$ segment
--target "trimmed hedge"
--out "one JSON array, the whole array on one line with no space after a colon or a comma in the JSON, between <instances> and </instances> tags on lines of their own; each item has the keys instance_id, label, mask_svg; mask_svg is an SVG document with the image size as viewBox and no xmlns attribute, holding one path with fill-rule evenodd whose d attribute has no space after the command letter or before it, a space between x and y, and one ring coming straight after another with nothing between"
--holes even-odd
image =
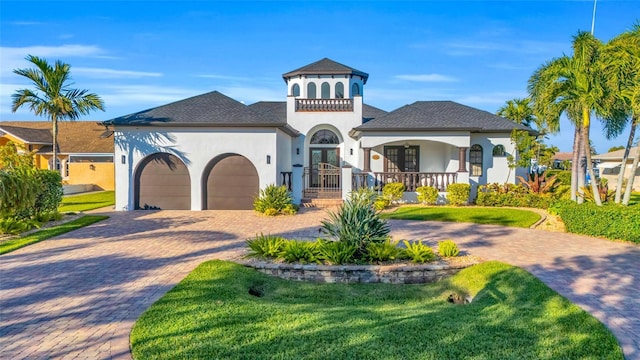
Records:
<instances>
[{"instance_id":1,"label":"trimmed hedge","mask_svg":"<svg viewBox=\"0 0 640 360\"><path fill-rule=\"evenodd\" d=\"M571 202L563 202L554 209L562 219L568 232L603 237L611 239L625 240L640 243L640 208L634 207L628 207L617 205L607 205L599 207L590 203L578 204Z\"/></svg>"},{"instance_id":2,"label":"trimmed hedge","mask_svg":"<svg viewBox=\"0 0 640 360\"><path fill-rule=\"evenodd\" d=\"M545 209L549 208L555 200L553 198L532 193L528 194L499 193L485 192L480 191L477 195L476 204L480 206L487 206L500 207L504 206L511 207L525 207Z\"/></svg>"},{"instance_id":3,"label":"trimmed hedge","mask_svg":"<svg viewBox=\"0 0 640 360\"><path fill-rule=\"evenodd\" d=\"M462 183L456 183L450 184L447 188L447 193L446 197L449 204L455 206L464 205L468 204L470 193L470 185Z\"/></svg>"}]
</instances>

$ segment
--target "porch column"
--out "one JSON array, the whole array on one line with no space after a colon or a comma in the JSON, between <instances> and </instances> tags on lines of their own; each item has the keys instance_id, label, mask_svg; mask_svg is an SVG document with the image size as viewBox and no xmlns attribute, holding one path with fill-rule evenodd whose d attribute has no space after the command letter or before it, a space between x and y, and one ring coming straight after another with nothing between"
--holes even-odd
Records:
<instances>
[{"instance_id":1,"label":"porch column","mask_svg":"<svg viewBox=\"0 0 640 360\"><path fill-rule=\"evenodd\" d=\"M292 181L292 189L291 193L294 204L300 204L302 199L304 182L304 178L303 173L304 167L300 164L295 164L292 168L291 183Z\"/></svg>"},{"instance_id":2,"label":"porch column","mask_svg":"<svg viewBox=\"0 0 640 360\"><path fill-rule=\"evenodd\" d=\"M362 148L364 153L364 165L363 172L371 172L370 164L371 152L371 148Z\"/></svg>"},{"instance_id":3,"label":"porch column","mask_svg":"<svg viewBox=\"0 0 640 360\"><path fill-rule=\"evenodd\" d=\"M342 198L343 200L347 200L350 193L351 193L352 189L352 177L353 175L352 166L348 165L344 165L341 170L341 184Z\"/></svg>"},{"instance_id":4,"label":"porch column","mask_svg":"<svg viewBox=\"0 0 640 360\"><path fill-rule=\"evenodd\" d=\"M466 165L466 152L468 149L468 147L458 147L459 153L459 167L458 172L467 172Z\"/></svg>"}]
</instances>

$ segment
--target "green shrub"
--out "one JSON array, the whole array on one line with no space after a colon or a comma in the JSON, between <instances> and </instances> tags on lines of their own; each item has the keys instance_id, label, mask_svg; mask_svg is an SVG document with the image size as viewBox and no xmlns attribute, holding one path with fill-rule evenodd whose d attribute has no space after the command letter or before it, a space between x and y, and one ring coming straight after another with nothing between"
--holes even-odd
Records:
<instances>
[{"instance_id":1,"label":"green shrub","mask_svg":"<svg viewBox=\"0 0 640 360\"><path fill-rule=\"evenodd\" d=\"M62 179L60 174L58 171L48 170L38 170L35 174L36 180L39 188L35 198L35 202L33 210L33 215L45 213L51 213L56 212L62 200L63 194Z\"/></svg>"},{"instance_id":2,"label":"green shrub","mask_svg":"<svg viewBox=\"0 0 640 360\"><path fill-rule=\"evenodd\" d=\"M438 196L438 191L436 188L429 186L422 186L415 189L418 194L417 198L419 202L428 205L432 205L436 204Z\"/></svg>"},{"instance_id":3,"label":"green shrub","mask_svg":"<svg viewBox=\"0 0 640 360\"><path fill-rule=\"evenodd\" d=\"M562 219L568 232L583 234L587 235L605 237L609 239L615 239L631 241L636 243L640 243L640 208L636 207L629 207L613 204L602 206L597 206L591 203L578 204L570 201L565 201L559 203L552 208Z\"/></svg>"},{"instance_id":4,"label":"green shrub","mask_svg":"<svg viewBox=\"0 0 640 360\"><path fill-rule=\"evenodd\" d=\"M439 241L438 244L438 253L443 257L454 257L458 255L459 254L459 250L456 244L451 240L445 240L443 241Z\"/></svg>"},{"instance_id":5,"label":"green shrub","mask_svg":"<svg viewBox=\"0 0 640 360\"><path fill-rule=\"evenodd\" d=\"M383 198L379 197L381 198L377 198L374 203L374 207L377 211L381 211L383 210L391 205L391 201L388 199Z\"/></svg>"},{"instance_id":6,"label":"green shrub","mask_svg":"<svg viewBox=\"0 0 640 360\"><path fill-rule=\"evenodd\" d=\"M404 184L397 182L385 184L382 190L382 197L389 200L391 204L395 203L401 199L405 190Z\"/></svg>"},{"instance_id":7,"label":"green shrub","mask_svg":"<svg viewBox=\"0 0 640 360\"><path fill-rule=\"evenodd\" d=\"M570 186L571 184L571 171L567 170L551 169L552 170L547 170L545 173L550 177L555 175L557 180L555 181L560 185L566 185Z\"/></svg>"},{"instance_id":8,"label":"green shrub","mask_svg":"<svg viewBox=\"0 0 640 360\"><path fill-rule=\"evenodd\" d=\"M335 241L330 241L322 244L319 248L319 258L325 261L329 264L343 264L350 263L354 261L354 256L358 248L354 245L345 242Z\"/></svg>"},{"instance_id":9,"label":"green shrub","mask_svg":"<svg viewBox=\"0 0 640 360\"><path fill-rule=\"evenodd\" d=\"M543 195L529 192L529 189L520 184L516 185L512 184L499 184L495 183L479 186L476 200L476 204L480 206L490 206L499 207L503 206L540 208L545 209L549 207L556 199L548 195Z\"/></svg>"},{"instance_id":10,"label":"green shrub","mask_svg":"<svg viewBox=\"0 0 640 360\"><path fill-rule=\"evenodd\" d=\"M470 184L456 183L454 184L450 184L447 188L447 199L450 204L455 206L464 205L468 203L470 192Z\"/></svg>"},{"instance_id":11,"label":"green shrub","mask_svg":"<svg viewBox=\"0 0 640 360\"><path fill-rule=\"evenodd\" d=\"M0 233L5 234L17 235L32 229L35 228L39 228L40 224L36 221L28 219L4 218L0 218Z\"/></svg>"},{"instance_id":12,"label":"green shrub","mask_svg":"<svg viewBox=\"0 0 640 360\"><path fill-rule=\"evenodd\" d=\"M285 244L285 239L279 236L261 234L253 239L247 240L247 244L250 250L249 254L246 255L246 257L258 257L279 258Z\"/></svg>"},{"instance_id":13,"label":"green shrub","mask_svg":"<svg viewBox=\"0 0 640 360\"><path fill-rule=\"evenodd\" d=\"M371 242L384 242L389 234L390 230L389 226L386 221L380 218L379 213L374 206L375 193L370 192L366 190L361 191L359 190L351 193L349 199L343 203L337 212L330 211L327 219L321 221L323 232L328 235L334 240L346 243L353 246L357 249L359 255L365 253L366 245Z\"/></svg>"},{"instance_id":14,"label":"green shrub","mask_svg":"<svg viewBox=\"0 0 640 360\"><path fill-rule=\"evenodd\" d=\"M406 248L403 251L405 256L415 263L422 263L431 261L435 259L435 256L431 248L420 241L417 241L412 243L406 240L402 240Z\"/></svg>"},{"instance_id":15,"label":"green shrub","mask_svg":"<svg viewBox=\"0 0 640 360\"><path fill-rule=\"evenodd\" d=\"M279 186L272 184L260 190L260 194L254 201L254 210L269 216L273 216L279 214L288 214L297 211L294 206L292 198L286 186Z\"/></svg>"},{"instance_id":16,"label":"green shrub","mask_svg":"<svg viewBox=\"0 0 640 360\"><path fill-rule=\"evenodd\" d=\"M303 264L310 263L320 263L319 256L320 255L319 251L322 245L322 241L312 242L293 240L286 240L280 254L281 258L290 263L295 262L299 262Z\"/></svg>"},{"instance_id":17,"label":"green shrub","mask_svg":"<svg viewBox=\"0 0 640 360\"><path fill-rule=\"evenodd\" d=\"M394 260L400 258L401 252L397 246L398 242L393 242L390 237L385 242L379 243L369 243L366 247L366 259L371 262L377 262Z\"/></svg>"}]
</instances>

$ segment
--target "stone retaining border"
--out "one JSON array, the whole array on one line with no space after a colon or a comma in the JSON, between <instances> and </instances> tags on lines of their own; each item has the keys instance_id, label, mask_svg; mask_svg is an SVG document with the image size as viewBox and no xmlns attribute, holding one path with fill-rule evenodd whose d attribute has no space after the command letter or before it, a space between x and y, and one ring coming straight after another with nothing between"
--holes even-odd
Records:
<instances>
[{"instance_id":1,"label":"stone retaining border","mask_svg":"<svg viewBox=\"0 0 640 360\"><path fill-rule=\"evenodd\" d=\"M405 264L393 265L320 265L311 264L309 265L244 261L237 261L242 265L253 268L262 273L288 280L320 282L329 283L378 283L401 284L415 284L435 282L447 278L468 267L477 264L477 262L444 265L436 264L410 265Z\"/></svg>"}]
</instances>

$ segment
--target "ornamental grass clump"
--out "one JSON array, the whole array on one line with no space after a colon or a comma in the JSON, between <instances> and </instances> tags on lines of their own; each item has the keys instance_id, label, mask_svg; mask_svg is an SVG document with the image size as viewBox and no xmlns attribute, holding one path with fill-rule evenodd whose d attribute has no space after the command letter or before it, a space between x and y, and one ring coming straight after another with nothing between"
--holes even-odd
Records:
<instances>
[{"instance_id":1,"label":"ornamental grass clump","mask_svg":"<svg viewBox=\"0 0 640 360\"><path fill-rule=\"evenodd\" d=\"M319 239L315 242L291 240L286 240L279 255L285 262L292 263L297 262L302 264L315 263L321 263L321 250L323 246L323 240Z\"/></svg>"},{"instance_id":2,"label":"ornamental grass clump","mask_svg":"<svg viewBox=\"0 0 640 360\"><path fill-rule=\"evenodd\" d=\"M279 214L292 215L296 213L297 209L293 204L293 200L286 186L279 186L272 184L261 190L259 196L254 201L254 210L268 216L274 216Z\"/></svg>"},{"instance_id":3,"label":"ornamental grass clump","mask_svg":"<svg viewBox=\"0 0 640 360\"><path fill-rule=\"evenodd\" d=\"M366 253L366 246L370 243L382 243L387 240L390 230L387 221L380 218L379 213L374 206L376 193L369 189L364 188L357 191L352 192L348 200L346 200L337 212L328 212L328 218L322 221L322 231L329 236L335 241L348 244L352 246L356 249L356 258L362 258Z\"/></svg>"},{"instance_id":4,"label":"ornamental grass clump","mask_svg":"<svg viewBox=\"0 0 640 360\"><path fill-rule=\"evenodd\" d=\"M279 258L284 247L286 240L280 236L268 235L261 234L253 239L247 240L247 244L250 250L246 257L258 257L275 258Z\"/></svg>"},{"instance_id":5,"label":"ornamental grass clump","mask_svg":"<svg viewBox=\"0 0 640 360\"><path fill-rule=\"evenodd\" d=\"M442 241L438 241L438 252L440 256L445 257L453 257L458 256L460 251L459 250L456 244L451 240L446 240Z\"/></svg>"},{"instance_id":6,"label":"ornamental grass clump","mask_svg":"<svg viewBox=\"0 0 640 360\"><path fill-rule=\"evenodd\" d=\"M406 257L415 263L423 263L433 261L436 257L431 248L420 241L413 242L413 243L406 240L402 240L405 246L404 253Z\"/></svg>"},{"instance_id":7,"label":"ornamental grass clump","mask_svg":"<svg viewBox=\"0 0 640 360\"><path fill-rule=\"evenodd\" d=\"M402 251L397 247L398 243L397 241L392 241L390 237L387 240L381 243L369 243L366 247L366 260L370 262L379 262L390 261L402 258Z\"/></svg>"}]
</instances>

